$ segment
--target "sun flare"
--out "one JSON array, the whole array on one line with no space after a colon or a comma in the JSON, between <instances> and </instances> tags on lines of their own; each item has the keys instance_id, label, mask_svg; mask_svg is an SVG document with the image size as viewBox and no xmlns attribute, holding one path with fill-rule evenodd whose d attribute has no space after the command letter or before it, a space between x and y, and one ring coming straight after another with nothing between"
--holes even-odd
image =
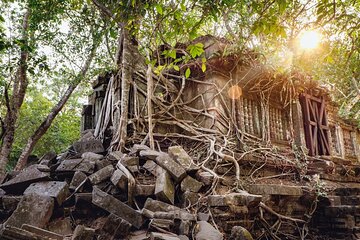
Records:
<instances>
[{"instance_id":1,"label":"sun flare","mask_svg":"<svg viewBox=\"0 0 360 240\"><path fill-rule=\"evenodd\" d=\"M301 48L306 50L308 49L312 49L316 48L319 44L321 40L321 36L319 32L313 30L311 31L307 31L301 34L300 39L300 46Z\"/></svg>"}]
</instances>

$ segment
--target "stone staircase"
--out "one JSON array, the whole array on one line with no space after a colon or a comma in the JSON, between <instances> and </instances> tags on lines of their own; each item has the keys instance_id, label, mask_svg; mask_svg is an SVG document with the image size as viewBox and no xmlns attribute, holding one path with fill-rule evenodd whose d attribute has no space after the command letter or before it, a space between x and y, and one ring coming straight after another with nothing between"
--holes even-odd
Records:
<instances>
[{"instance_id":1,"label":"stone staircase","mask_svg":"<svg viewBox=\"0 0 360 240\"><path fill-rule=\"evenodd\" d=\"M353 239L360 239L360 184L359 186L343 187L339 187L333 190L328 196L321 199L312 221L311 227L317 232L317 235L322 236L326 239L344 239L348 240Z\"/></svg>"}]
</instances>

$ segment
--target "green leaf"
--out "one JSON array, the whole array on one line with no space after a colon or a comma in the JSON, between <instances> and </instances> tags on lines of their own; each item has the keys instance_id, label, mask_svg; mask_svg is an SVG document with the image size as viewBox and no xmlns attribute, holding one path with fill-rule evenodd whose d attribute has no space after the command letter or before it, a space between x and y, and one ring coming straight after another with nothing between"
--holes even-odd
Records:
<instances>
[{"instance_id":1,"label":"green leaf","mask_svg":"<svg viewBox=\"0 0 360 240\"><path fill-rule=\"evenodd\" d=\"M175 65L173 66L174 70L179 71L180 70L179 66Z\"/></svg>"},{"instance_id":2,"label":"green leaf","mask_svg":"<svg viewBox=\"0 0 360 240\"><path fill-rule=\"evenodd\" d=\"M187 48L187 49L192 57L192 58L196 58L196 57L201 55L204 51L203 47L205 46L201 43L198 43L194 45L189 45Z\"/></svg>"},{"instance_id":3,"label":"green leaf","mask_svg":"<svg viewBox=\"0 0 360 240\"><path fill-rule=\"evenodd\" d=\"M189 78L189 77L191 73L191 72L190 68L186 68L188 69L185 71L185 77L188 78Z\"/></svg>"},{"instance_id":4,"label":"green leaf","mask_svg":"<svg viewBox=\"0 0 360 240\"><path fill-rule=\"evenodd\" d=\"M182 3L180 4L182 11L186 11L186 7L184 3Z\"/></svg>"},{"instance_id":5,"label":"green leaf","mask_svg":"<svg viewBox=\"0 0 360 240\"><path fill-rule=\"evenodd\" d=\"M205 72L206 70L206 64L204 63L202 63L202 71Z\"/></svg>"},{"instance_id":6,"label":"green leaf","mask_svg":"<svg viewBox=\"0 0 360 240\"><path fill-rule=\"evenodd\" d=\"M156 4L155 6L156 8L156 12L157 10L158 14L163 15L163 9L161 5L160 4Z\"/></svg>"},{"instance_id":7,"label":"green leaf","mask_svg":"<svg viewBox=\"0 0 360 240\"><path fill-rule=\"evenodd\" d=\"M174 59L176 59L176 51L177 50L173 49L168 52L168 56Z\"/></svg>"}]
</instances>

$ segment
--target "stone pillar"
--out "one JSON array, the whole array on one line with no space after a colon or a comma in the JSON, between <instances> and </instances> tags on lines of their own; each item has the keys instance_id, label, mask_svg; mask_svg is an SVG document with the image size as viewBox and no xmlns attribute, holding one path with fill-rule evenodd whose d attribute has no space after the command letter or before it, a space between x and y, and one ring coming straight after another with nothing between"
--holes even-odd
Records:
<instances>
[{"instance_id":1,"label":"stone pillar","mask_svg":"<svg viewBox=\"0 0 360 240\"><path fill-rule=\"evenodd\" d=\"M304 131L303 116L302 111L300 103L298 99L297 99L295 100L294 100L291 106L292 110L292 117L294 133L294 141L297 147L302 147L302 148L306 149L305 133Z\"/></svg>"}]
</instances>

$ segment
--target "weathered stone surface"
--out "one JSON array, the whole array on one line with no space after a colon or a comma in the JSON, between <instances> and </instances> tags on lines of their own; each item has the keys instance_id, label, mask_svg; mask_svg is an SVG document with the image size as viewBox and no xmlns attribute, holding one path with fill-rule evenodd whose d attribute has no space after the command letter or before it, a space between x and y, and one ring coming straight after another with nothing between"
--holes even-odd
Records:
<instances>
[{"instance_id":1,"label":"weathered stone surface","mask_svg":"<svg viewBox=\"0 0 360 240\"><path fill-rule=\"evenodd\" d=\"M173 228L174 224L174 220L173 219L169 219L154 218L151 222L151 226L153 226L164 229L169 231Z\"/></svg>"},{"instance_id":2,"label":"weathered stone surface","mask_svg":"<svg viewBox=\"0 0 360 240\"><path fill-rule=\"evenodd\" d=\"M240 226L234 226L231 231L231 233L230 240L253 240L253 238L249 231L246 229Z\"/></svg>"},{"instance_id":3,"label":"weathered stone surface","mask_svg":"<svg viewBox=\"0 0 360 240\"><path fill-rule=\"evenodd\" d=\"M189 205L193 205L197 203L200 197L198 193L187 191L185 191L182 195L180 199L181 199L181 207L185 208L189 206Z\"/></svg>"},{"instance_id":4,"label":"weathered stone surface","mask_svg":"<svg viewBox=\"0 0 360 240\"><path fill-rule=\"evenodd\" d=\"M36 194L41 196L54 197L59 206L60 205L61 205L69 195L69 191L68 184L65 182L51 181L47 182L40 182L31 184L26 190L25 189L24 195Z\"/></svg>"},{"instance_id":5,"label":"weathered stone surface","mask_svg":"<svg viewBox=\"0 0 360 240\"><path fill-rule=\"evenodd\" d=\"M44 165L48 166L53 163L56 159L57 155L55 152L49 152L45 154L40 158L39 163L40 165Z\"/></svg>"},{"instance_id":6,"label":"weathered stone surface","mask_svg":"<svg viewBox=\"0 0 360 240\"><path fill-rule=\"evenodd\" d=\"M58 240L63 239L63 237L59 238L58 236L54 235L50 238L47 236L46 232L41 232L46 230L41 229L39 229L43 231L39 231L38 234L31 232L27 230L15 227L10 226L6 226L1 232L0 230L0 239L5 240ZM43 235L38 235L40 234L45 234Z\"/></svg>"},{"instance_id":7,"label":"weathered stone surface","mask_svg":"<svg viewBox=\"0 0 360 240\"><path fill-rule=\"evenodd\" d=\"M191 232L191 223L190 221L182 220L181 219L178 231L179 236L180 235L189 235Z\"/></svg>"},{"instance_id":8,"label":"weathered stone surface","mask_svg":"<svg viewBox=\"0 0 360 240\"><path fill-rule=\"evenodd\" d=\"M9 212L13 212L17 207L18 203L21 201L22 197L23 196L16 196L6 195L2 197L2 208Z\"/></svg>"},{"instance_id":9,"label":"weathered stone surface","mask_svg":"<svg viewBox=\"0 0 360 240\"><path fill-rule=\"evenodd\" d=\"M202 171L198 171L196 174L196 179L206 185L211 185L213 181L214 177L211 173Z\"/></svg>"},{"instance_id":10,"label":"weathered stone surface","mask_svg":"<svg viewBox=\"0 0 360 240\"><path fill-rule=\"evenodd\" d=\"M173 146L168 148L168 154L177 162L188 171L198 170L199 169L194 163L192 159L184 149L180 146Z\"/></svg>"},{"instance_id":11,"label":"weathered stone surface","mask_svg":"<svg viewBox=\"0 0 360 240\"><path fill-rule=\"evenodd\" d=\"M121 189L125 191L127 190L128 183L128 179L125 173L119 169L116 169L113 174L111 178L111 182L116 186Z\"/></svg>"},{"instance_id":12,"label":"weathered stone surface","mask_svg":"<svg viewBox=\"0 0 360 240\"><path fill-rule=\"evenodd\" d=\"M266 195L275 195L294 196L301 196L303 193L302 188L298 186L281 185L275 184L254 184L249 186L249 192L253 194Z\"/></svg>"},{"instance_id":13,"label":"weathered stone surface","mask_svg":"<svg viewBox=\"0 0 360 240\"><path fill-rule=\"evenodd\" d=\"M24 224L30 224L36 227L43 228L48 223L53 211L54 205L54 200L52 197L42 196L35 194L30 194L24 196L13 213L4 224L6 226L11 226L20 228Z\"/></svg>"},{"instance_id":14,"label":"weathered stone surface","mask_svg":"<svg viewBox=\"0 0 360 240\"><path fill-rule=\"evenodd\" d=\"M103 168L89 176L88 178L93 185L98 184L106 180L110 179L110 178L115 170L113 166L112 165L106 166L108 167Z\"/></svg>"},{"instance_id":15,"label":"weathered stone surface","mask_svg":"<svg viewBox=\"0 0 360 240\"><path fill-rule=\"evenodd\" d=\"M165 202L160 201L151 199L152 198L148 198L145 203L144 208L145 208L151 211L156 212L156 211L167 212L179 210L181 209L173 205L165 203Z\"/></svg>"},{"instance_id":16,"label":"weathered stone surface","mask_svg":"<svg viewBox=\"0 0 360 240\"><path fill-rule=\"evenodd\" d=\"M79 171L76 171L74 175L70 184L69 189L75 190L87 177L83 172Z\"/></svg>"},{"instance_id":17,"label":"weathered stone surface","mask_svg":"<svg viewBox=\"0 0 360 240\"><path fill-rule=\"evenodd\" d=\"M42 172L38 170L38 165L36 164L30 166L26 168L13 178L10 180L0 185L0 187L8 193L21 193L32 183L41 181L49 179L50 173L46 172Z\"/></svg>"},{"instance_id":18,"label":"weathered stone surface","mask_svg":"<svg viewBox=\"0 0 360 240\"><path fill-rule=\"evenodd\" d=\"M101 141L97 139L90 139L88 140L83 140L75 142L73 144L74 151L79 154L82 154L86 152L100 153L104 152L104 148Z\"/></svg>"},{"instance_id":19,"label":"weathered stone surface","mask_svg":"<svg viewBox=\"0 0 360 240\"><path fill-rule=\"evenodd\" d=\"M144 158L151 159L149 160L154 160L159 156L163 154L164 153L160 152L148 149L149 150L144 150L140 151L139 155Z\"/></svg>"},{"instance_id":20,"label":"weathered stone surface","mask_svg":"<svg viewBox=\"0 0 360 240\"><path fill-rule=\"evenodd\" d=\"M150 235L150 240L180 240L180 238L176 236L168 234L155 232L151 232Z\"/></svg>"},{"instance_id":21,"label":"weathered stone surface","mask_svg":"<svg viewBox=\"0 0 360 240\"><path fill-rule=\"evenodd\" d=\"M140 144L134 144L130 151L129 155L133 155L138 153L143 150L150 150L150 148L148 146Z\"/></svg>"},{"instance_id":22,"label":"weathered stone surface","mask_svg":"<svg viewBox=\"0 0 360 240\"><path fill-rule=\"evenodd\" d=\"M125 154L120 151L114 151L110 152L107 158L112 161L120 161L121 159Z\"/></svg>"},{"instance_id":23,"label":"weathered stone surface","mask_svg":"<svg viewBox=\"0 0 360 240\"><path fill-rule=\"evenodd\" d=\"M99 207L104 209L109 212L114 214L119 217L127 221L134 226L134 227L139 228L143 225L144 221L144 220L141 214L124 203L120 201L112 196L106 193L95 187L93 189L92 199L92 203Z\"/></svg>"},{"instance_id":24,"label":"weathered stone surface","mask_svg":"<svg viewBox=\"0 0 360 240\"><path fill-rule=\"evenodd\" d=\"M129 156L125 156L120 159L122 160L120 160L123 165L127 167L134 166L139 166L139 158L137 157Z\"/></svg>"},{"instance_id":25,"label":"weathered stone surface","mask_svg":"<svg viewBox=\"0 0 360 240\"><path fill-rule=\"evenodd\" d=\"M22 227L22 229L35 234L42 237L50 239L59 240L63 240L63 236L54 232L48 231L44 229L40 228L27 224L23 224Z\"/></svg>"},{"instance_id":26,"label":"weathered stone surface","mask_svg":"<svg viewBox=\"0 0 360 240\"><path fill-rule=\"evenodd\" d=\"M150 160L146 161L144 165L142 167L148 171L153 175L156 176L157 174L157 168L159 167L154 161Z\"/></svg>"},{"instance_id":27,"label":"weathered stone surface","mask_svg":"<svg viewBox=\"0 0 360 240\"><path fill-rule=\"evenodd\" d=\"M102 160L96 160L95 162L96 170L99 170L110 165L112 165L112 164L109 160L105 159L100 159Z\"/></svg>"},{"instance_id":28,"label":"weathered stone surface","mask_svg":"<svg viewBox=\"0 0 360 240\"><path fill-rule=\"evenodd\" d=\"M103 159L104 156L100 154L98 154L91 152L84 152L81 156L82 159L85 159L90 161L94 161Z\"/></svg>"},{"instance_id":29,"label":"weathered stone surface","mask_svg":"<svg viewBox=\"0 0 360 240\"><path fill-rule=\"evenodd\" d=\"M154 194L155 190L155 185L151 184L153 185L136 184L135 191L135 196L149 196Z\"/></svg>"},{"instance_id":30,"label":"weathered stone surface","mask_svg":"<svg viewBox=\"0 0 360 240\"><path fill-rule=\"evenodd\" d=\"M203 213L199 212L197 215L198 220L201 221L208 221L210 217L211 216L207 213Z\"/></svg>"},{"instance_id":31,"label":"weathered stone surface","mask_svg":"<svg viewBox=\"0 0 360 240\"><path fill-rule=\"evenodd\" d=\"M102 231L106 233L106 238L102 238L105 239L125 239L128 234L131 227L131 224L128 222L113 214L110 214L107 218L107 219L102 229Z\"/></svg>"},{"instance_id":32,"label":"weathered stone surface","mask_svg":"<svg viewBox=\"0 0 360 240\"><path fill-rule=\"evenodd\" d=\"M65 218L63 219L57 219L53 221L48 224L48 229L53 232L59 234L66 236L64 235L70 235L73 233L71 225L71 222L69 218Z\"/></svg>"},{"instance_id":33,"label":"weathered stone surface","mask_svg":"<svg viewBox=\"0 0 360 240\"><path fill-rule=\"evenodd\" d=\"M181 183L181 189L184 193L185 191L198 192L200 190L203 185L203 184L190 176L188 176L184 178Z\"/></svg>"},{"instance_id":34,"label":"weathered stone surface","mask_svg":"<svg viewBox=\"0 0 360 240\"><path fill-rule=\"evenodd\" d=\"M187 221L196 221L196 217L195 215L190 213L185 210L181 209L172 211L165 212L159 211L153 212L153 218L168 219L172 219L170 220L177 219Z\"/></svg>"},{"instance_id":35,"label":"weathered stone surface","mask_svg":"<svg viewBox=\"0 0 360 240\"><path fill-rule=\"evenodd\" d=\"M63 160L58 167L57 166L56 172L70 172L81 171L88 174L92 174L94 170L95 164L95 162L82 159L66 159L68 160Z\"/></svg>"},{"instance_id":36,"label":"weathered stone surface","mask_svg":"<svg viewBox=\"0 0 360 240\"><path fill-rule=\"evenodd\" d=\"M197 224L196 228L198 232L196 233L195 238L197 240L222 240L224 235L217 230L209 223L205 221L198 221Z\"/></svg>"},{"instance_id":37,"label":"weathered stone surface","mask_svg":"<svg viewBox=\"0 0 360 240\"><path fill-rule=\"evenodd\" d=\"M250 194L245 191L243 191L236 193L232 193L224 195L212 195L208 196L208 202L209 206L215 207L216 206L229 206L233 205L240 206L257 206L261 200L263 196L259 195Z\"/></svg>"},{"instance_id":38,"label":"weathered stone surface","mask_svg":"<svg viewBox=\"0 0 360 240\"><path fill-rule=\"evenodd\" d=\"M88 228L82 225L78 225L75 229L72 237L71 240L93 240L93 239L95 235L95 230L91 228Z\"/></svg>"},{"instance_id":39,"label":"weathered stone surface","mask_svg":"<svg viewBox=\"0 0 360 240\"><path fill-rule=\"evenodd\" d=\"M175 187L170 177L169 173L163 170L164 171L160 171L157 175L155 186L155 194L158 200L159 200L173 204L174 204Z\"/></svg>"},{"instance_id":40,"label":"weathered stone surface","mask_svg":"<svg viewBox=\"0 0 360 240\"><path fill-rule=\"evenodd\" d=\"M156 158L155 162L164 169L172 176L175 181L175 182L179 182L186 177L187 174L186 174L185 170L181 165L176 162L167 154L163 153Z\"/></svg>"}]
</instances>

